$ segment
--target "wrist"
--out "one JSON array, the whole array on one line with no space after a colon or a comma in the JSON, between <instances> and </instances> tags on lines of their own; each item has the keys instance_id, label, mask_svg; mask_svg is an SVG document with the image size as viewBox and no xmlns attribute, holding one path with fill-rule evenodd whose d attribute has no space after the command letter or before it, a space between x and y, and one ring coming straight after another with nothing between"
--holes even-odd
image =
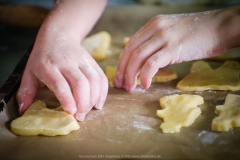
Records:
<instances>
[{"instance_id":1,"label":"wrist","mask_svg":"<svg viewBox=\"0 0 240 160\"><path fill-rule=\"evenodd\" d=\"M219 20L219 26L217 30L218 32L219 30L219 39L221 39L222 45L226 45L227 49L238 47L240 46L240 28L239 30L240 22L240 6L236 6L227 8L221 10L217 16L217 17Z\"/></svg>"}]
</instances>

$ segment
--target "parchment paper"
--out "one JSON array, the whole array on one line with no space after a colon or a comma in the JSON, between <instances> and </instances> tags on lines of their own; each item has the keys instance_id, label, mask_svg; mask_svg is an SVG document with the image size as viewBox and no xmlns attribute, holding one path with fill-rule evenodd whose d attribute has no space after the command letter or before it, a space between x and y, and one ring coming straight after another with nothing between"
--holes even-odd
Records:
<instances>
[{"instance_id":1,"label":"parchment paper","mask_svg":"<svg viewBox=\"0 0 240 160\"><path fill-rule=\"evenodd\" d=\"M77 131L73 132L68 135L64 136L49 137L39 136L26 137L16 136L9 131L9 125L12 120L19 116L15 97L8 104L4 111L0 113L0 159L46 159L105 159L240 159L240 128L234 128L227 132L211 132L211 125L212 119L216 116L214 112L216 105L223 104L226 96L229 93L239 94L239 92L217 91L189 92L183 92L176 89L176 85L180 79L188 73L192 62L186 62L168 67L167 69L178 71L179 78L170 82L162 83L153 83L149 89L145 91L137 87L131 94L122 89L110 88L106 102L102 110L97 110L93 109L87 116L85 121L79 123L81 128ZM117 65L118 57L122 50L122 41L125 36L131 36L154 15L161 13L178 13L208 10L209 8L173 7L133 6L130 7L123 6L119 7L108 7L99 21L91 33L103 30L108 31L112 36L113 40L111 52L106 60L99 63L103 69L108 65ZM170 134L163 134L159 127L162 122L160 118L156 116L156 111L160 108L158 99L165 95L169 95L175 93L181 94L186 93L200 95L204 97L204 104L200 106L202 113L195 121L192 125L186 128L182 128L180 133ZM38 93L36 99L40 99L46 102L49 107L57 107L59 104L53 94L46 88L42 88ZM218 67L223 62L209 61L213 67Z\"/></svg>"}]
</instances>

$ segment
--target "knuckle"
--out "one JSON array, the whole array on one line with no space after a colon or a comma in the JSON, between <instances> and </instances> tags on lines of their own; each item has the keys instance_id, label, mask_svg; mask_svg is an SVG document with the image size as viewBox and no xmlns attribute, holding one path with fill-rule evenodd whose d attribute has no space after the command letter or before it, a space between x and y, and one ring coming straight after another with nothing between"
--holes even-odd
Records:
<instances>
[{"instance_id":1,"label":"knuckle","mask_svg":"<svg viewBox=\"0 0 240 160\"><path fill-rule=\"evenodd\" d=\"M128 69L125 74L125 80L126 82L130 82L133 76L134 76L133 73L131 73Z\"/></svg>"},{"instance_id":2,"label":"knuckle","mask_svg":"<svg viewBox=\"0 0 240 160\"><path fill-rule=\"evenodd\" d=\"M145 64L146 69L151 69L156 65L156 61L155 58L153 58L154 55L148 59Z\"/></svg>"},{"instance_id":3,"label":"knuckle","mask_svg":"<svg viewBox=\"0 0 240 160\"><path fill-rule=\"evenodd\" d=\"M88 79L89 79L90 82L95 83L101 83L101 77L96 73L89 75Z\"/></svg>"},{"instance_id":4,"label":"knuckle","mask_svg":"<svg viewBox=\"0 0 240 160\"><path fill-rule=\"evenodd\" d=\"M162 17L160 15L156 15L152 17L151 21L153 22L158 20Z\"/></svg>"},{"instance_id":5,"label":"knuckle","mask_svg":"<svg viewBox=\"0 0 240 160\"><path fill-rule=\"evenodd\" d=\"M108 80L105 74L102 74L101 77L102 82L104 83L108 83Z\"/></svg>"},{"instance_id":6,"label":"knuckle","mask_svg":"<svg viewBox=\"0 0 240 160\"><path fill-rule=\"evenodd\" d=\"M141 47L137 47L139 48L137 49L132 53L131 58L132 59L135 61L139 56L142 50L142 46L139 46Z\"/></svg>"},{"instance_id":7,"label":"knuckle","mask_svg":"<svg viewBox=\"0 0 240 160\"><path fill-rule=\"evenodd\" d=\"M162 27L162 22L160 18L159 20L159 16L158 18L154 18L154 19L151 23L151 28L155 28L158 29Z\"/></svg>"}]
</instances>

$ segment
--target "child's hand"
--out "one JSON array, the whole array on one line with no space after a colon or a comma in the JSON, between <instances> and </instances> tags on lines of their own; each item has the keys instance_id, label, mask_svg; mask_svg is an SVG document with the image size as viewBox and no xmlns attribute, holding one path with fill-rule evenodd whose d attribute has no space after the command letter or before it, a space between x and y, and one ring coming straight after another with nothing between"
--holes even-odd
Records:
<instances>
[{"instance_id":1,"label":"child's hand","mask_svg":"<svg viewBox=\"0 0 240 160\"><path fill-rule=\"evenodd\" d=\"M141 87L145 89L149 88L152 78L159 68L162 68L172 64L179 63L185 61L195 60L209 57L217 55L227 50L229 46L226 45L227 38L225 39L221 37L223 33L221 29L223 28L224 24L221 24L222 19L214 16L217 16L219 11L208 11L210 12L205 12L190 14L166 15L158 15L154 17L134 35L133 35L125 48L120 60L118 67L117 75L115 81L115 85L119 88L124 87L127 91L131 91L136 87L136 76L140 73Z\"/></svg>"},{"instance_id":2,"label":"child's hand","mask_svg":"<svg viewBox=\"0 0 240 160\"><path fill-rule=\"evenodd\" d=\"M80 44L78 40L69 39L63 36L64 37L56 37L51 39L39 40L35 45L28 62L23 76L21 85L17 94L18 103L20 104L20 112L23 113L29 106L32 102L38 88L46 85L55 95L63 107L65 111L71 114L74 114L75 118L80 121L84 120L87 113L94 107L100 109L102 108L106 98L108 89L108 84L107 79L103 71L93 59Z\"/></svg>"},{"instance_id":3,"label":"child's hand","mask_svg":"<svg viewBox=\"0 0 240 160\"><path fill-rule=\"evenodd\" d=\"M17 98L20 108L20 112L23 113L32 103L38 88L46 85L49 89L53 91L63 108L67 112L74 115L76 119L82 121L93 106L96 108L102 108L106 98L108 89L108 84L107 79L103 71L84 48L80 45L85 36L88 34L102 13L107 3L107 0L70 0L59 0L54 3L53 7L44 21L40 28L31 54L24 72L19 90L17 94Z\"/></svg>"}]
</instances>

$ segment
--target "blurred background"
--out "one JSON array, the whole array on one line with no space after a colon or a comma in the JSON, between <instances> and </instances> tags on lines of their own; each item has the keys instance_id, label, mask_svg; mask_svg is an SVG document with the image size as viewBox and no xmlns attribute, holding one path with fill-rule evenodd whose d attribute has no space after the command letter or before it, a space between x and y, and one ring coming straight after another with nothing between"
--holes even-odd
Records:
<instances>
[{"instance_id":1,"label":"blurred background","mask_svg":"<svg viewBox=\"0 0 240 160\"><path fill-rule=\"evenodd\" d=\"M240 0L109 0L108 3L108 5L142 5L140 4L149 5L203 5L208 6L217 5L226 6L240 4ZM53 1L54 0L40 0L42 1L36 0L0 0L0 4L2 5L17 4L31 5L35 5L47 8L51 8Z\"/></svg>"},{"instance_id":2,"label":"blurred background","mask_svg":"<svg viewBox=\"0 0 240 160\"><path fill-rule=\"evenodd\" d=\"M2 86L5 81L12 71L20 59L27 50L31 44L33 44L38 30L42 22L48 13L51 8L53 4L53 0L0 0L0 64L0 86ZM209 7L222 7L240 4L240 0L108 0L108 6L121 5L146 5L167 6L165 7L173 6L177 6L182 5L192 7L204 6Z\"/></svg>"}]
</instances>

